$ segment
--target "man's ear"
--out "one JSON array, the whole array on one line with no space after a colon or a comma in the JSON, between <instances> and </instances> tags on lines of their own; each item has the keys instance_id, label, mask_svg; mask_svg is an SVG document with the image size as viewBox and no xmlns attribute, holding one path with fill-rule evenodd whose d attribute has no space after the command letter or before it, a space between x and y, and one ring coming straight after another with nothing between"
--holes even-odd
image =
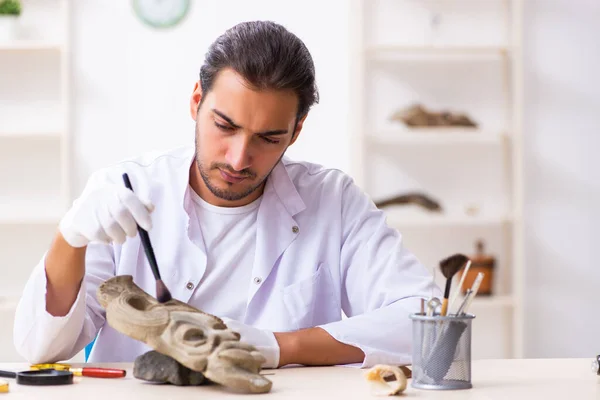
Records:
<instances>
[{"instance_id":1,"label":"man's ear","mask_svg":"<svg viewBox=\"0 0 600 400\"><path fill-rule=\"evenodd\" d=\"M307 114L297 121L296 128L293 134L292 140L288 146L291 146L297 139L300 134L301 130L302 130L303 124L306 119L308 115L309 114Z\"/></svg>"},{"instance_id":2,"label":"man's ear","mask_svg":"<svg viewBox=\"0 0 600 400\"><path fill-rule=\"evenodd\" d=\"M197 81L194 86L194 89L192 95L190 99L190 114L192 118L192 119L196 120L198 111L199 105L202 99L202 95L203 95L201 86L199 81Z\"/></svg>"}]
</instances>

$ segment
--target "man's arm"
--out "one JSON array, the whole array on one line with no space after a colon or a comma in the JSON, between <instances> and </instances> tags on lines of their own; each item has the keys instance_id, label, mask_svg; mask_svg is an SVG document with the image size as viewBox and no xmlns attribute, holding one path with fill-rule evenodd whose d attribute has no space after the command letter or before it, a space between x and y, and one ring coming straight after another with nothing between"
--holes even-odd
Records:
<instances>
[{"instance_id":1,"label":"man's arm","mask_svg":"<svg viewBox=\"0 0 600 400\"><path fill-rule=\"evenodd\" d=\"M47 254L45 262L45 270L47 282L46 293L46 310L50 315L62 317L66 315L72 307L78 295L85 272L85 257L87 246L76 248L69 245L59 231L55 237Z\"/></svg>"},{"instance_id":2,"label":"man's arm","mask_svg":"<svg viewBox=\"0 0 600 400\"><path fill-rule=\"evenodd\" d=\"M14 344L19 354L32 364L68 360L80 351L93 339L104 322L104 316L100 307L94 297L97 285L115 273L111 245L92 244L86 249L85 256L88 271L85 278L81 280L73 301L69 298L62 303L60 290L49 283L45 265L50 252L46 253L35 267L26 284L15 314L14 327ZM56 251L54 257L60 254ZM71 304L67 309L67 304Z\"/></svg>"},{"instance_id":3,"label":"man's arm","mask_svg":"<svg viewBox=\"0 0 600 400\"><path fill-rule=\"evenodd\" d=\"M141 200L131 191L116 183L121 174L114 172L115 179L111 180L104 170L91 175L81 195L60 221L59 230L49 250L34 269L25 287L15 313L14 334L14 343L18 352L31 363L43 363L69 359L85 347L95 336L104 322L104 311L96 299L96 289L102 282L115 275L115 254L112 242L123 242L126 237L137 235L136 222L149 231L151 224L150 213L153 207L150 202Z\"/></svg>"},{"instance_id":4,"label":"man's arm","mask_svg":"<svg viewBox=\"0 0 600 400\"><path fill-rule=\"evenodd\" d=\"M387 225L385 213L375 207L373 201L348 178L344 185L342 200L342 237L340 257L341 297L342 309L347 318L318 326L339 342L358 348L365 354L360 366L367 367L377 364L405 365L411 362L412 350L412 322L409 315L420 310L420 299L432 296L441 296L441 291L434 283L432 275L404 245L402 236L396 229Z\"/></svg>"},{"instance_id":5,"label":"man's arm","mask_svg":"<svg viewBox=\"0 0 600 400\"><path fill-rule=\"evenodd\" d=\"M365 356L362 350L358 348L338 341L323 329L318 328L310 328L292 332L282 332L274 334L277 341L280 347L280 352L279 367L291 364L298 364L310 366L317 366L358 363L362 363Z\"/></svg>"}]
</instances>

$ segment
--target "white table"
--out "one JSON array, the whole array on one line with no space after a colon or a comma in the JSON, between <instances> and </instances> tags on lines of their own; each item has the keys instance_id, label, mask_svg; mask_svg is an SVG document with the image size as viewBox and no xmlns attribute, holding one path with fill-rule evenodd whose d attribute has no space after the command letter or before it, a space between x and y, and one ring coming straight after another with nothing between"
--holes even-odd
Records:
<instances>
[{"instance_id":1,"label":"white table","mask_svg":"<svg viewBox=\"0 0 600 400\"><path fill-rule=\"evenodd\" d=\"M91 366L115 367L129 370L125 378L108 379L76 377L74 385L38 387L18 385L11 378L9 393L0 394L0 399L82 400L93 399L111 400L192 399L217 399L258 397L268 399L301 399L305 400L320 399L368 399L387 398L370 395L368 383L363 376L364 370L351 367L297 367L263 371L273 382L272 391L266 394L254 395L232 393L217 385L190 387L181 387L148 383L134 378L131 372L132 364L87 364ZM541 359L537 360L488 360L474 361L472 366L473 388L459 391L434 391L414 389L409 385L401 398L414 399L455 399L518 400L523 399L600 400L600 378L590 370L591 359ZM0 364L0 369L26 370L28 366L24 364Z\"/></svg>"}]
</instances>

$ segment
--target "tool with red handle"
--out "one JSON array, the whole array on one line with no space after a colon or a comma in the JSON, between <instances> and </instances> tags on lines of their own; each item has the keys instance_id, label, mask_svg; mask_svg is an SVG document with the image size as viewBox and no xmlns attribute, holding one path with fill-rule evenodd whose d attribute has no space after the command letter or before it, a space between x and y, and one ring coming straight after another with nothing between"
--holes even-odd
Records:
<instances>
[{"instance_id":1,"label":"tool with red handle","mask_svg":"<svg viewBox=\"0 0 600 400\"><path fill-rule=\"evenodd\" d=\"M64 370L72 372L76 376L81 376L103 378L120 378L126 376L126 370L110 368L90 367L72 367L69 364L55 363L49 364L36 364L31 366L30 369L34 370L45 369Z\"/></svg>"},{"instance_id":2,"label":"tool with red handle","mask_svg":"<svg viewBox=\"0 0 600 400\"><path fill-rule=\"evenodd\" d=\"M103 378L120 378L126 376L126 371L121 369L101 368L87 367L82 368L68 368L75 376L81 376Z\"/></svg>"}]
</instances>

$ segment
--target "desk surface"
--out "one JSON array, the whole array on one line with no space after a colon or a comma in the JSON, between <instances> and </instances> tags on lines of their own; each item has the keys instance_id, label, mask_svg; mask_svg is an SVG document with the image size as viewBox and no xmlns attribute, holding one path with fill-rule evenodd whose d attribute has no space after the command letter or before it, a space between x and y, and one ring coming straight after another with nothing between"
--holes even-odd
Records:
<instances>
[{"instance_id":1,"label":"desk surface","mask_svg":"<svg viewBox=\"0 0 600 400\"><path fill-rule=\"evenodd\" d=\"M11 378L9 393L0 394L0 399L38 399L51 400L82 399L125 400L141 399L145 400L246 398L258 396L271 399L367 399L387 398L371 395L367 382L363 376L364 370L352 367L297 367L263 371L273 382L272 391L266 394L254 395L234 394L217 385L189 387L153 384L134 378L131 372L132 364L95 364L95 366L107 366L128 369L126 378L107 379L83 377L75 377L75 385L39 387L18 385ZM472 368L473 389L453 391L416 390L409 385L401 398L419 399L476 399L495 400L545 399L600 400L600 378L591 371L591 359L538 359L534 360L486 360L474 361ZM27 369L25 364L0 364L0 368L6 370L18 370Z\"/></svg>"}]
</instances>

